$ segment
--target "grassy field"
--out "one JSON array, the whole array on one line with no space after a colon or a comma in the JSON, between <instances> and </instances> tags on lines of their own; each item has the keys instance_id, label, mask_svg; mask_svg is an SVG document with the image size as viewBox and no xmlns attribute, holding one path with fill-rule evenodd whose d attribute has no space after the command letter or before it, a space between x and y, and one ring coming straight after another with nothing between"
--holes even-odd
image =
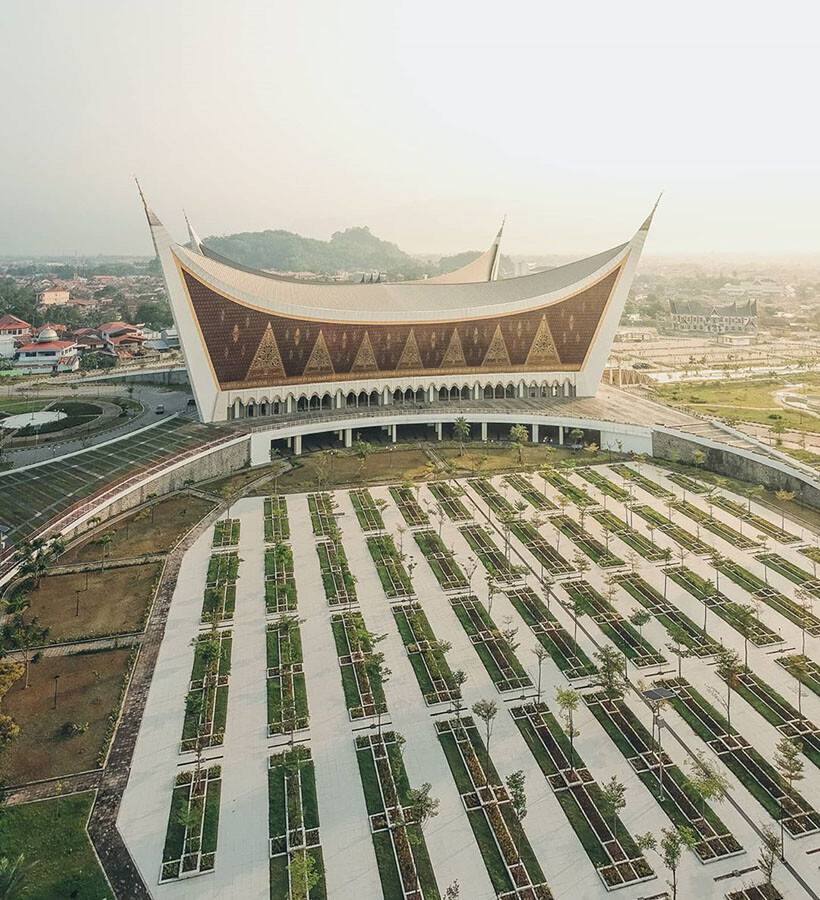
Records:
<instances>
[{"instance_id":1,"label":"grassy field","mask_svg":"<svg viewBox=\"0 0 820 900\"><path fill-rule=\"evenodd\" d=\"M786 378L777 378L698 382L658 386L656 390L660 400L671 404L688 406L700 412L722 418L734 418L770 426L778 422L790 427L808 431L820 431L820 419L778 406L773 397L774 392L784 389L795 381L820 387L820 379L815 373L799 373Z\"/></svg>"},{"instance_id":2,"label":"grassy field","mask_svg":"<svg viewBox=\"0 0 820 900\"><path fill-rule=\"evenodd\" d=\"M107 569L88 573L88 590L86 590L86 573L54 575L43 578L39 586L28 594L30 608L25 617L38 616L41 624L50 628L48 643L99 635L140 631L148 607L152 599L161 564L151 563L141 565ZM76 615L77 590L81 591L79 599L79 615Z\"/></svg>"},{"instance_id":3,"label":"grassy field","mask_svg":"<svg viewBox=\"0 0 820 900\"><path fill-rule=\"evenodd\" d=\"M187 531L213 508L213 504L199 497L182 494L155 503L151 508L143 509L109 526L102 526L98 534L69 549L60 559L60 564L88 562L100 563L103 547L98 541L100 534L105 533L112 535L113 540L109 547L109 559L127 558L170 550Z\"/></svg>"},{"instance_id":4,"label":"grassy field","mask_svg":"<svg viewBox=\"0 0 820 900\"><path fill-rule=\"evenodd\" d=\"M381 450L373 453L367 458L363 470L361 459L348 451L342 451L328 461L324 477L328 486L382 482L392 480L413 479L423 477L431 472L431 460L422 448L398 448L394 450ZM280 490L288 492L299 492L316 489L323 463L321 453L293 460L294 468L279 479Z\"/></svg>"},{"instance_id":5,"label":"grassy field","mask_svg":"<svg viewBox=\"0 0 820 900\"><path fill-rule=\"evenodd\" d=\"M13 894L14 900L106 900L113 896L96 859L85 829L93 798L90 792L47 801L0 809L0 846L3 856L14 858L23 853L26 873L23 883Z\"/></svg>"},{"instance_id":6,"label":"grassy field","mask_svg":"<svg viewBox=\"0 0 820 900\"><path fill-rule=\"evenodd\" d=\"M128 649L61 657L46 657L30 667L30 685L25 689L23 677L15 683L3 701L3 710L20 725L20 733L0 754L0 776L13 785L97 768L99 754L107 738L110 715L117 706L131 653ZM62 729L66 722L89 726L84 733L68 737L63 736ZM53 706L55 681L59 674L57 709Z\"/></svg>"}]
</instances>

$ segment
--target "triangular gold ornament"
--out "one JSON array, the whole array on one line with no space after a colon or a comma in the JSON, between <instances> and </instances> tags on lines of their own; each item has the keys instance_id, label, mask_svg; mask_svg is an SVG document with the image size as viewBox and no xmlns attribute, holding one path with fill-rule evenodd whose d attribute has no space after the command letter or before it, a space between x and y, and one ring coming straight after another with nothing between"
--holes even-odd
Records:
<instances>
[{"instance_id":1,"label":"triangular gold ornament","mask_svg":"<svg viewBox=\"0 0 820 900\"><path fill-rule=\"evenodd\" d=\"M413 329L411 328L399 361L396 367L397 370L411 370L423 368L420 352L418 347Z\"/></svg>"},{"instance_id":2,"label":"triangular gold ornament","mask_svg":"<svg viewBox=\"0 0 820 900\"><path fill-rule=\"evenodd\" d=\"M284 378L286 375L280 352L270 323L269 321L245 377L249 380L256 380L262 378Z\"/></svg>"},{"instance_id":3,"label":"triangular gold ornament","mask_svg":"<svg viewBox=\"0 0 820 900\"><path fill-rule=\"evenodd\" d=\"M504 337L499 323L498 324L482 362L482 367L508 367L510 363L509 357Z\"/></svg>"},{"instance_id":4,"label":"triangular gold ornament","mask_svg":"<svg viewBox=\"0 0 820 900\"><path fill-rule=\"evenodd\" d=\"M461 341L457 328L454 328L450 341L442 359L440 366L443 369L462 368L466 366L466 362Z\"/></svg>"},{"instance_id":5,"label":"triangular gold ornament","mask_svg":"<svg viewBox=\"0 0 820 900\"><path fill-rule=\"evenodd\" d=\"M320 330L308 360L303 371L303 375L312 375L335 374L330 354L325 341L322 330Z\"/></svg>"},{"instance_id":6,"label":"triangular gold ornament","mask_svg":"<svg viewBox=\"0 0 820 900\"><path fill-rule=\"evenodd\" d=\"M378 365L368 333L366 330L351 369L352 372L374 371L378 371Z\"/></svg>"},{"instance_id":7,"label":"triangular gold ornament","mask_svg":"<svg viewBox=\"0 0 820 900\"><path fill-rule=\"evenodd\" d=\"M543 314L526 359L525 366L544 369L555 366L560 364L560 359L545 315Z\"/></svg>"}]
</instances>

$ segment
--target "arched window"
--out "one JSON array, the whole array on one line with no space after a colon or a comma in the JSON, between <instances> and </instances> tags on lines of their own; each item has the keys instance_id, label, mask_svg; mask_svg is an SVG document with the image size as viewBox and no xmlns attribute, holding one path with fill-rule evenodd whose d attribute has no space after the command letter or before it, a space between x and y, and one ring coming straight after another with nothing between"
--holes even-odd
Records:
<instances>
[{"instance_id":1,"label":"arched window","mask_svg":"<svg viewBox=\"0 0 820 900\"><path fill-rule=\"evenodd\" d=\"M374 390L370 393L369 402L371 406L375 406L379 405L379 391Z\"/></svg>"},{"instance_id":2,"label":"arched window","mask_svg":"<svg viewBox=\"0 0 820 900\"><path fill-rule=\"evenodd\" d=\"M461 387L460 396L462 400L470 400L470 390L469 386L465 385Z\"/></svg>"},{"instance_id":3,"label":"arched window","mask_svg":"<svg viewBox=\"0 0 820 900\"><path fill-rule=\"evenodd\" d=\"M393 404L402 404L404 401L404 394L400 389L396 389L393 393Z\"/></svg>"},{"instance_id":4,"label":"arched window","mask_svg":"<svg viewBox=\"0 0 820 900\"><path fill-rule=\"evenodd\" d=\"M424 388L418 388L415 393L415 402L419 403L423 403L425 401L426 393Z\"/></svg>"},{"instance_id":5,"label":"arched window","mask_svg":"<svg viewBox=\"0 0 820 900\"><path fill-rule=\"evenodd\" d=\"M256 412L255 402L249 402L246 408L246 413L247 417L254 417Z\"/></svg>"},{"instance_id":6,"label":"arched window","mask_svg":"<svg viewBox=\"0 0 820 900\"><path fill-rule=\"evenodd\" d=\"M484 390L484 399L493 399L494 395L494 388L490 385L485 385Z\"/></svg>"},{"instance_id":7,"label":"arched window","mask_svg":"<svg viewBox=\"0 0 820 900\"><path fill-rule=\"evenodd\" d=\"M503 385L497 384L495 388L495 399L503 399L505 394L505 390Z\"/></svg>"},{"instance_id":8,"label":"arched window","mask_svg":"<svg viewBox=\"0 0 820 900\"><path fill-rule=\"evenodd\" d=\"M323 409L332 409L332 398L329 393L325 393L322 398L321 405Z\"/></svg>"},{"instance_id":9,"label":"arched window","mask_svg":"<svg viewBox=\"0 0 820 900\"><path fill-rule=\"evenodd\" d=\"M368 394L364 391L360 391L358 398L358 403L359 407L368 405Z\"/></svg>"},{"instance_id":10,"label":"arched window","mask_svg":"<svg viewBox=\"0 0 820 900\"><path fill-rule=\"evenodd\" d=\"M505 390L505 398L515 398L516 394L515 387L512 383L507 383Z\"/></svg>"},{"instance_id":11,"label":"arched window","mask_svg":"<svg viewBox=\"0 0 820 900\"><path fill-rule=\"evenodd\" d=\"M309 406L309 402L307 398L303 395L298 398L297 404L297 411L302 412L306 411Z\"/></svg>"},{"instance_id":12,"label":"arched window","mask_svg":"<svg viewBox=\"0 0 820 900\"><path fill-rule=\"evenodd\" d=\"M346 406L351 407L357 407L357 401L356 394L352 391L347 394L346 401Z\"/></svg>"},{"instance_id":13,"label":"arched window","mask_svg":"<svg viewBox=\"0 0 820 900\"><path fill-rule=\"evenodd\" d=\"M438 392L438 397L439 401L446 401L449 399L449 395L448 391L446 387L441 387Z\"/></svg>"}]
</instances>

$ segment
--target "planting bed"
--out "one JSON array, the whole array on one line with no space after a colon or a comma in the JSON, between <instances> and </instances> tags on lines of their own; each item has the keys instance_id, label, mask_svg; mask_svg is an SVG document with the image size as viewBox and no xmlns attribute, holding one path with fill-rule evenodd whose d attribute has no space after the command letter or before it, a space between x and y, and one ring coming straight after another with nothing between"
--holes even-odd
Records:
<instances>
[{"instance_id":1,"label":"planting bed","mask_svg":"<svg viewBox=\"0 0 820 900\"><path fill-rule=\"evenodd\" d=\"M432 482L428 484L428 488L450 520L456 522L471 521L473 517L460 498L464 492L460 487L454 486L446 482Z\"/></svg>"},{"instance_id":2,"label":"planting bed","mask_svg":"<svg viewBox=\"0 0 820 900\"><path fill-rule=\"evenodd\" d=\"M816 635L820 634L820 619L809 610L805 610L793 599L776 590L748 570L731 560L726 559L720 566L720 571L748 592L797 625L805 625L807 634ZM762 556L757 557L765 565L787 576L785 571L792 571L792 564L775 554L769 554L765 556L775 558L774 562L769 558L764 560ZM779 560L786 564L782 569ZM820 583L814 582L819 588Z\"/></svg>"},{"instance_id":3,"label":"planting bed","mask_svg":"<svg viewBox=\"0 0 820 900\"><path fill-rule=\"evenodd\" d=\"M485 502L492 511L499 517L514 516L515 512L514 508L510 502L498 491L494 487L488 480L481 478L475 478L468 481L468 483Z\"/></svg>"},{"instance_id":4,"label":"planting bed","mask_svg":"<svg viewBox=\"0 0 820 900\"><path fill-rule=\"evenodd\" d=\"M401 637L421 690L428 705L452 701L461 696L461 691L455 681L445 655L421 606L417 601L405 604L394 605L392 610Z\"/></svg>"},{"instance_id":5,"label":"planting bed","mask_svg":"<svg viewBox=\"0 0 820 900\"><path fill-rule=\"evenodd\" d=\"M495 544L489 534L482 526L476 525L461 526L460 531L487 571L493 578L505 583L509 584L519 581L521 577L519 573Z\"/></svg>"},{"instance_id":6,"label":"planting bed","mask_svg":"<svg viewBox=\"0 0 820 900\"><path fill-rule=\"evenodd\" d=\"M646 521L656 527L688 552L701 556L707 556L713 551L710 546L693 535L685 529L672 522L671 520L648 505L632 506L633 511Z\"/></svg>"},{"instance_id":7,"label":"planting bed","mask_svg":"<svg viewBox=\"0 0 820 900\"><path fill-rule=\"evenodd\" d=\"M316 542L316 551L320 562L321 576L327 601L330 606L356 603L357 599L355 581L350 571L346 555L341 540L327 539L329 540Z\"/></svg>"},{"instance_id":8,"label":"planting bed","mask_svg":"<svg viewBox=\"0 0 820 900\"><path fill-rule=\"evenodd\" d=\"M820 730L766 682L751 671L740 673L736 687L737 693L743 698L783 735L796 742L810 761L820 768Z\"/></svg>"},{"instance_id":9,"label":"planting bed","mask_svg":"<svg viewBox=\"0 0 820 900\"><path fill-rule=\"evenodd\" d=\"M652 496L661 499L675 499L675 494L654 481L644 476L639 472L624 464L615 464L610 467L612 471L617 474L626 481L631 481Z\"/></svg>"},{"instance_id":10,"label":"planting bed","mask_svg":"<svg viewBox=\"0 0 820 900\"><path fill-rule=\"evenodd\" d=\"M407 525L412 528L426 526L429 522L429 515L422 509L412 488L403 485L398 487L394 486L389 489L392 496Z\"/></svg>"},{"instance_id":11,"label":"planting bed","mask_svg":"<svg viewBox=\"0 0 820 900\"><path fill-rule=\"evenodd\" d=\"M690 781L659 746L640 721L622 700L607 698L602 692L583 697L588 707L676 828L687 827L694 831L697 841L693 849L701 861L706 862L735 855L742 852L742 847L709 805L703 801L691 786Z\"/></svg>"},{"instance_id":12,"label":"planting bed","mask_svg":"<svg viewBox=\"0 0 820 900\"><path fill-rule=\"evenodd\" d=\"M452 552L448 549L439 535L434 530L414 531L414 539L422 551L439 583L444 590L464 590L468 588L468 582L466 577L456 561Z\"/></svg>"},{"instance_id":13,"label":"planting bed","mask_svg":"<svg viewBox=\"0 0 820 900\"><path fill-rule=\"evenodd\" d=\"M522 475L518 474L512 474L505 476L504 480L512 487L531 505L536 509L542 511L552 511L558 508L556 504L543 493L535 488L530 480Z\"/></svg>"},{"instance_id":14,"label":"planting bed","mask_svg":"<svg viewBox=\"0 0 820 900\"><path fill-rule=\"evenodd\" d=\"M573 567L543 536L531 522L523 521L511 523L511 531L518 539L532 554L543 568L554 575L566 574L573 571Z\"/></svg>"},{"instance_id":15,"label":"planting bed","mask_svg":"<svg viewBox=\"0 0 820 900\"><path fill-rule=\"evenodd\" d=\"M800 541L799 537L781 529L768 520L751 512L747 507L720 494L714 494L711 499L714 505L733 515L742 521L750 524L759 531L774 538L781 543L790 544Z\"/></svg>"},{"instance_id":16,"label":"planting bed","mask_svg":"<svg viewBox=\"0 0 820 900\"><path fill-rule=\"evenodd\" d=\"M675 628L680 630L682 636L681 643L688 648L690 652L701 658L714 656L722 647L689 618L636 573L619 573L614 576L616 582L653 615L668 632Z\"/></svg>"},{"instance_id":17,"label":"planting bed","mask_svg":"<svg viewBox=\"0 0 820 900\"><path fill-rule=\"evenodd\" d=\"M584 604L588 613L601 630L637 668L665 665L666 658L652 646L603 596L583 579L562 584L572 601L581 600Z\"/></svg>"},{"instance_id":18,"label":"planting bed","mask_svg":"<svg viewBox=\"0 0 820 900\"><path fill-rule=\"evenodd\" d=\"M436 730L497 897L503 900L551 900L552 895L545 881L543 873L522 826L510 803L508 794L491 760L479 733L471 717L436 722Z\"/></svg>"},{"instance_id":19,"label":"planting bed","mask_svg":"<svg viewBox=\"0 0 820 900\"><path fill-rule=\"evenodd\" d=\"M284 497L278 496L266 497L264 504L264 519L265 541L270 542L286 540L290 538L290 532L287 505Z\"/></svg>"},{"instance_id":20,"label":"planting bed","mask_svg":"<svg viewBox=\"0 0 820 900\"><path fill-rule=\"evenodd\" d=\"M806 656L798 654L794 655L777 657L776 662L789 672L793 676L815 693L820 695L820 665Z\"/></svg>"},{"instance_id":21,"label":"planting bed","mask_svg":"<svg viewBox=\"0 0 820 900\"><path fill-rule=\"evenodd\" d=\"M367 545L377 570L384 592L388 599L404 599L413 595L413 585L393 540L392 536L387 535L367 537Z\"/></svg>"},{"instance_id":22,"label":"planting bed","mask_svg":"<svg viewBox=\"0 0 820 900\"><path fill-rule=\"evenodd\" d=\"M160 882L202 874L214 870L217 845L221 786L221 766L215 765L197 772L188 770L179 772L175 780L163 853Z\"/></svg>"},{"instance_id":23,"label":"planting bed","mask_svg":"<svg viewBox=\"0 0 820 900\"><path fill-rule=\"evenodd\" d=\"M710 488L698 481L685 475L678 473L670 472L665 475L668 479L682 488L684 492L688 491L692 493L700 495L709 493Z\"/></svg>"},{"instance_id":24,"label":"planting bed","mask_svg":"<svg viewBox=\"0 0 820 900\"><path fill-rule=\"evenodd\" d=\"M621 558L606 549L605 545L593 537L573 519L565 515L552 516L551 523L569 538L602 569L624 566L624 562Z\"/></svg>"},{"instance_id":25,"label":"planting bed","mask_svg":"<svg viewBox=\"0 0 820 900\"><path fill-rule=\"evenodd\" d=\"M240 519L221 519L216 522L214 527L213 544L213 548L219 548L233 546L239 544L240 534Z\"/></svg>"},{"instance_id":26,"label":"planting bed","mask_svg":"<svg viewBox=\"0 0 820 900\"><path fill-rule=\"evenodd\" d=\"M809 592L815 596L820 598L820 582L811 574L795 564L776 553L763 553L756 556L767 568L771 569Z\"/></svg>"},{"instance_id":27,"label":"planting bed","mask_svg":"<svg viewBox=\"0 0 820 900\"><path fill-rule=\"evenodd\" d=\"M439 900L438 889L421 827L414 819L410 803L410 786L404 766L400 744L394 732L388 731L382 734L358 736L355 741L356 755L368 813L371 833L384 897L405 900Z\"/></svg>"},{"instance_id":28,"label":"planting bed","mask_svg":"<svg viewBox=\"0 0 820 900\"><path fill-rule=\"evenodd\" d=\"M319 876L318 883L309 891L309 900L326 900L323 857L320 842L318 804L313 761L309 749L300 744L298 749L275 754L269 758L268 779L270 865L270 900L288 900L292 897L289 866L294 859L308 854L312 857L315 871Z\"/></svg>"},{"instance_id":29,"label":"planting bed","mask_svg":"<svg viewBox=\"0 0 820 900\"><path fill-rule=\"evenodd\" d=\"M541 644L549 653L551 658L568 680L586 678L594 675L597 669L584 651L551 613L534 591L528 587L506 589L505 594Z\"/></svg>"},{"instance_id":30,"label":"planting bed","mask_svg":"<svg viewBox=\"0 0 820 900\"><path fill-rule=\"evenodd\" d=\"M232 636L231 631L227 630L211 634L203 634L198 637L195 644L194 659L186 704L180 752L195 751L198 744L203 748L222 745L227 718L228 686L231 664ZM213 638L219 642L219 657L209 667L205 658L204 649Z\"/></svg>"},{"instance_id":31,"label":"planting bed","mask_svg":"<svg viewBox=\"0 0 820 900\"><path fill-rule=\"evenodd\" d=\"M295 616L288 616L275 623L268 623L266 635L267 657L267 693L268 735L289 734L308 728L309 718L301 641L298 620Z\"/></svg>"},{"instance_id":32,"label":"planting bed","mask_svg":"<svg viewBox=\"0 0 820 900\"><path fill-rule=\"evenodd\" d=\"M309 494L307 498L313 531L316 537L331 537L335 535L337 530L337 524L335 510L335 505L332 495L326 492Z\"/></svg>"},{"instance_id":33,"label":"planting bed","mask_svg":"<svg viewBox=\"0 0 820 900\"><path fill-rule=\"evenodd\" d=\"M583 467L576 470L579 476L597 488L603 493L622 503L629 499L629 493L593 468L589 467Z\"/></svg>"},{"instance_id":34,"label":"planting bed","mask_svg":"<svg viewBox=\"0 0 820 900\"><path fill-rule=\"evenodd\" d=\"M274 547L265 550L265 600L267 613L282 613L295 610L297 603L297 592L293 566L293 554L291 548L288 544L280 543Z\"/></svg>"},{"instance_id":35,"label":"planting bed","mask_svg":"<svg viewBox=\"0 0 820 900\"><path fill-rule=\"evenodd\" d=\"M712 610L732 627L742 633L742 611L740 605L716 590L713 584L684 566L671 566L664 570L668 577ZM751 617L748 638L757 646L768 646L782 642L781 636L773 631L756 617Z\"/></svg>"},{"instance_id":36,"label":"planting bed","mask_svg":"<svg viewBox=\"0 0 820 900\"><path fill-rule=\"evenodd\" d=\"M792 790L771 764L734 729L730 727L727 719L684 679L670 679L657 684L675 690L675 696L670 701L673 707L690 726L710 747L765 809L773 819L780 820L782 815L783 826L795 838L820 832L820 816L796 790Z\"/></svg>"},{"instance_id":37,"label":"planting bed","mask_svg":"<svg viewBox=\"0 0 820 900\"><path fill-rule=\"evenodd\" d=\"M595 504L596 501L582 488L575 485L560 473L554 472L547 475L547 481L560 491L561 493L578 506L586 506Z\"/></svg>"},{"instance_id":38,"label":"planting bed","mask_svg":"<svg viewBox=\"0 0 820 900\"><path fill-rule=\"evenodd\" d=\"M751 549L759 546L756 541L743 535L735 529L713 517L687 501L678 500L674 504L674 508L712 533L721 538L734 547L741 549Z\"/></svg>"},{"instance_id":39,"label":"planting bed","mask_svg":"<svg viewBox=\"0 0 820 900\"><path fill-rule=\"evenodd\" d=\"M340 669L346 704L351 720L380 715L387 711L386 702L380 678L373 663L373 648L366 634L363 620L360 614L355 612L335 613L331 619L331 623Z\"/></svg>"},{"instance_id":40,"label":"planting bed","mask_svg":"<svg viewBox=\"0 0 820 900\"><path fill-rule=\"evenodd\" d=\"M515 690L532 686L530 679L508 643L496 626L489 613L480 601L474 596L450 597L450 603L498 691L501 692Z\"/></svg>"},{"instance_id":41,"label":"planting bed","mask_svg":"<svg viewBox=\"0 0 820 900\"><path fill-rule=\"evenodd\" d=\"M364 532L383 532L385 527L379 507L368 490L364 489L351 490L349 495L360 526Z\"/></svg>"},{"instance_id":42,"label":"planting bed","mask_svg":"<svg viewBox=\"0 0 820 900\"><path fill-rule=\"evenodd\" d=\"M648 538L630 526L610 511L604 510L592 511L593 518L604 528L646 559L652 562L656 562L664 559L666 555L663 549Z\"/></svg>"},{"instance_id":43,"label":"planting bed","mask_svg":"<svg viewBox=\"0 0 820 900\"><path fill-rule=\"evenodd\" d=\"M603 804L600 789L561 727L544 703L533 703L511 708L512 717L539 765L550 787L607 889L614 889L653 878L654 874L642 853L617 816L608 820L602 813Z\"/></svg>"},{"instance_id":44,"label":"planting bed","mask_svg":"<svg viewBox=\"0 0 820 900\"><path fill-rule=\"evenodd\" d=\"M206 584L201 618L203 622L221 622L231 620L234 612L236 599L236 581L238 573L239 559L237 552L230 552L211 555L206 577Z\"/></svg>"}]
</instances>

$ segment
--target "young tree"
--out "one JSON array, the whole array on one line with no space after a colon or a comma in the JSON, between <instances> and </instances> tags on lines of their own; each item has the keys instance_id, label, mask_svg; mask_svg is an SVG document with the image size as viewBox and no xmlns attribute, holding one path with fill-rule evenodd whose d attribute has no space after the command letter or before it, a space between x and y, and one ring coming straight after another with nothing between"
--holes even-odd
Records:
<instances>
[{"instance_id":1,"label":"young tree","mask_svg":"<svg viewBox=\"0 0 820 900\"><path fill-rule=\"evenodd\" d=\"M696 760L689 760L692 773L687 781L701 800L701 813L704 813L706 802L722 802L731 788L731 783L718 767L707 757L703 751L695 751Z\"/></svg>"},{"instance_id":2,"label":"young tree","mask_svg":"<svg viewBox=\"0 0 820 900\"><path fill-rule=\"evenodd\" d=\"M640 636L642 636L642 627L650 621L652 617L644 608L635 608L630 612L629 619L632 625L638 628Z\"/></svg>"},{"instance_id":3,"label":"young tree","mask_svg":"<svg viewBox=\"0 0 820 900\"><path fill-rule=\"evenodd\" d=\"M618 818L620 813L626 806L626 788L624 784L618 781L617 777L614 775L600 786L600 799L602 815L611 819L614 834L617 839Z\"/></svg>"},{"instance_id":4,"label":"young tree","mask_svg":"<svg viewBox=\"0 0 820 900\"><path fill-rule=\"evenodd\" d=\"M496 701L491 699L480 699L473 705L472 710L475 715L484 722L485 726L486 740L486 749L489 754L490 739L492 735L494 720L498 711L498 707Z\"/></svg>"},{"instance_id":5,"label":"young tree","mask_svg":"<svg viewBox=\"0 0 820 900\"><path fill-rule=\"evenodd\" d=\"M598 674L598 683L601 687L606 697L613 700L622 698L628 684L624 673L625 657L620 652L606 645L603 645L593 653L597 662Z\"/></svg>"},{"instance_id":6,"label":"young tree","mask_svg":"<svg viewBox=\"0 0 820 900\"><path fill-rule=\"evenodd\" d=\"M523 820L527 814L527 800L525 786L525 776L522 770L515 771L507 778L506 783L513 811L519 820Z\"/></svg>"},{"instance_id":7,"label":"young tree","mask_svg":"<svg viewBox=\"0 0 820 900\"><path fill-rule=\"evenodd\" d=\"M454 435L459 444L459 451L461 456L463 456L465 451L464 445L466 440L470 439L471 431L470 426L465 417L461 416L455 419L453 429L454 427Z\"/></svg>"},{"instance_id":8,"label":"young tree","mask_svg":"<svg viewBox=\"0 0 820 900\"><path fill-rule=\"evenodd\" d=\"M679 625L671 624L668 629L668 633L673 643L667 643L666 647L678 660L678 677L682 678L682 662L683 658L688 658L693 655L692 650L687 645L688 635Z\"/></svg>"},{"instance_id":9,"label":"young tree","mask_svg":"<svg viewBox=\"0 0 820 900\"><path fill-rule=\"evenodd\" d=\"M740 603L736 605L736 614L737 628L743 637L744 643L744 671L749 672L748 661L748 640L753 633L756 621L756 611L753 605Z\"/></svg>"},{"instance_id":10,"label":"young tree","mask_svg":"<svg viewBox=\"0 0 820 900\"><path fill-rule=\"evenodd\" d=\"M410 821L419 825L422 831L433 817L438 815L439 800L431 796L432 784L424 783L419 789L410 789L407 794L407 803Z\"/></svg>"},{"instance_id":11,"label":"young tree","mask_svg":"<svg viewBox=\"0 0 820 900\"><path fill-rule=\"evenodd\" d=\"M794 782L802 780L804 776L804 764L802 756L802 745L785 736L780 739L776 746L774 758L774 764L780 774L787 782L791 792Z\"/></svg>"},{"instance_id":12,"label":"young tree","mask_svg":"<svg viewBox=\"0 0 820 900\"><path fill-rule=\"evenodd\" d=\"M731 734L731 705L732 691L736 689L739 683L739 679L742 669L740 658L736 651L724 647L718 652L716 670L719 677L723 679L727 687L727 694L724 704L727 714L727 725Z\"/></svg>"},{"instance_id":13,"label":"young tree","mask_svg":"<svg viewBox=\"0 0 820 900\"><path fill-rule=\"evenodd\" d=\"M457 721L460 723L461 719L461 712L463 705L462 689L468 678L467 673L460 669L453 672L453 679L452 706L456 714Z\"/></svg>"},{"instance_id":14,"label":"young tree","mask_svg":"<svg viewBox=\"0 0 820 900\"><path fill-rule=\"evenodd\" d=\"M573 639L577 643L578 620L580 616L589 612L590 608L589 599L583 594L579 593L572 595L568 603L568 607L572 615L574 627Z\"/></svg>"},{"instance_id":15,"label":"young tree","mask_svg":"<svg viewBox=\"0 0 820 900\"><path fill-rule=\"evenodd\" d=\"M315 866L314 857L309 853L304 851L294 853L287 868L290 882L290 900L307 900L311 890L319 883L321 877Z\"/></svg>"},{"instance_id":16,"label":"young tree","mask_svg":"<svg viewBox=\"0 0 820 900\"><path fill-rule=\"evenodd\" d=\"M539 643L532 648L532 652L537 660L538 667L537 690L537 702L540 703L542 691L542 667L544 662L549 655L546 649Z\"/></svg>"},{"instance_id":17,"label":"young tree","mask_svg":"<svg viewBox=\"0 0 820 900\"><path fill-rule=\"evenodd\" d=\"M367 459L373 451L373 447L369 442L359 439L352 443L352 449L355 455L359 457L360 461L360 465L359 478L363 481L365 473Z\"/></svg>"},{"instance_id":18,"label":"young tree","mask_svg":"<svg viewBox=\"0 0 820 900\"><path fill-rule=\"evenodd\" d=\"M781 507L781 532L785 532L785 508L785 504L793 500L796 495L794 491L778 490L775 494L776 497L784 506Z\"/></svg>"},{"instance_id":19,"label":"young tree","mask_svg":"<svg viewBox=\"0 0 820 900\"><path fill-rule=\"evenodd\" d=\"M518 424L511 427L510 432L510 440L516 448L518 455L518 461L520 465L523 461L523 447L529 440L529 433L527 428L522 425Z\"/></svg>"},{"instance_id":20,"label":"young tree","mask_svg":"<svg viewBox=\"0 0 820 900\"><path fill-rule=\"evenodd\" d=\"M563 721L564 730L570 740L570 766L574 772L574 739L579 733L574 725L574 715L578 708L580 700L580 695L572 688L563 688L557 685L556 690L556 700L559 710L559 715Z\"/></svg>"},{"instance_id":21,"label":"young tree","mask_svg":"<svg viewBox=\"0 0 820 900\"><path fill-rule=\"evenodd\" d=\"M677 874L684 848L693 848L697 841L697 837L691 829L686 827L678 828L662 828L660 842L650 833L636 836L636 842L642 850L650 849L656 852L669 872L671 877L667 882L672 892L671 900L677 900Z\"/></svg>"},{"instance_id":22,"label":"young tree","mask_svg":"<svg viewBox=\"0 0 820 900\"><path fill-rule=\"evenodd\" d=\"M0 637L3 649L20 651L23 657L24 673L24 687L29 688L30 661L32 648L43 644L49 632L49 628L39 624L39 618L35 616L27 622L24 617L22 610L8 617L0 630Z\"/></svg>"},{"instance_id":23,"label":"young tree","mask_svg":"<svg viewBox=\"0 0 820 900\"><path fill-rule=\"evenodd\" d=\"M758 867L764 877L764 883L767 887L772 885L774 871L778 860L781 856L780 852L781 848L781 843L775 830L770 825L764 825L761 830L762 840L757 862Z\"/></svg>"}]
</instances>

